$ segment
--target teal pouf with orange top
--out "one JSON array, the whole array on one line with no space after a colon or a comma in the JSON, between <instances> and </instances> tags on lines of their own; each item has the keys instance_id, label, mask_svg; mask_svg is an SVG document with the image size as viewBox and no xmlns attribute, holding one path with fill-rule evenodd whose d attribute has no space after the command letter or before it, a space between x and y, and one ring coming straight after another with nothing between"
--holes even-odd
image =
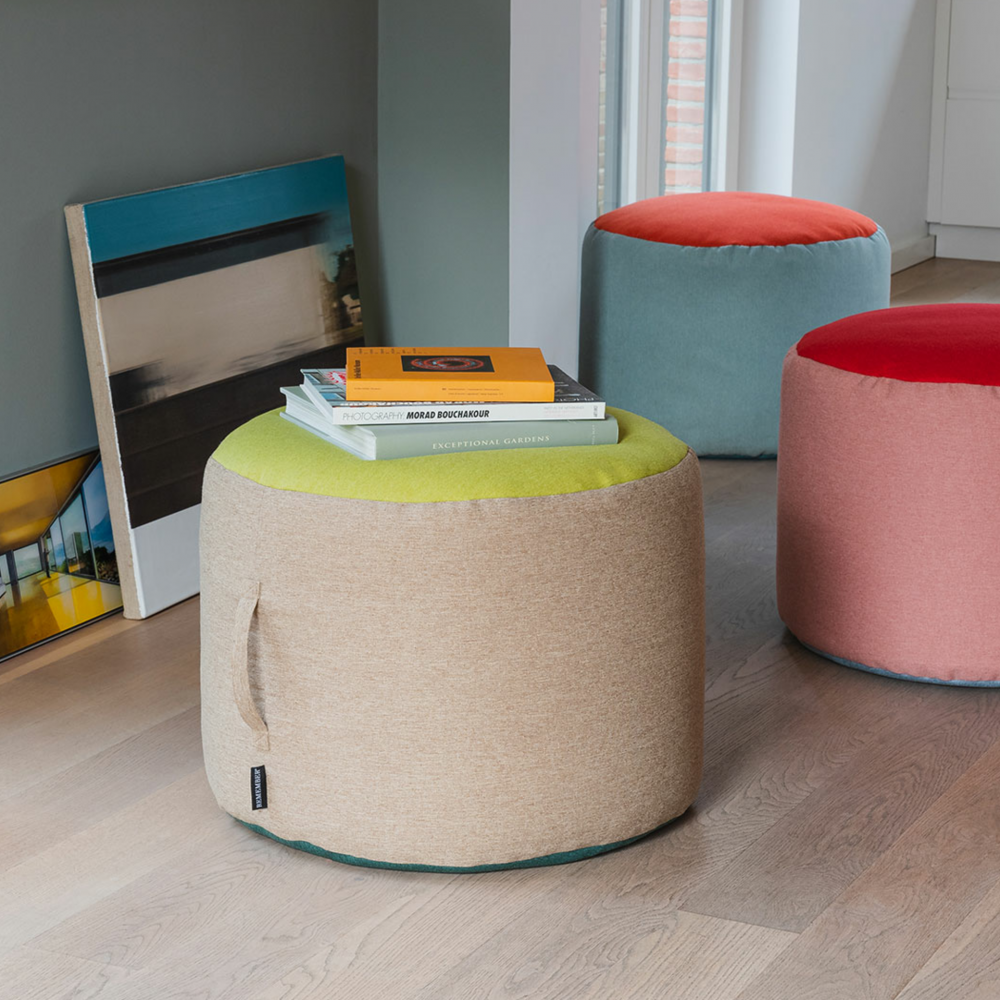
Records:
<instances>
[{"instance_id":1,"label":"teal pouf with orange top","mask_svg":"<svg viewBox=\"0 0 1000 1000\"><path fill-rule=\"evenodd\" d=\"M810 330L847 316L889 305L890 247L884 232L874 221L850 209L810 200L744 192L709 192L647 199L602 215L589 228L583 244L581 308L581 379L613 405L626 407L671 428L700 455L762 457L776 455L782 362L789 348Z\"/></svg>"}]
</instances>

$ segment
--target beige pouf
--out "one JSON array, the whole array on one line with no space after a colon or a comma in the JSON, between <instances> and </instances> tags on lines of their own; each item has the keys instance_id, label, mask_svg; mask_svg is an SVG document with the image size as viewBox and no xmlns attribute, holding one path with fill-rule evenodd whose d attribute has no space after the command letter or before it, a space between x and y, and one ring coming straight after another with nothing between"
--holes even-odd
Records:
<instances>
[{"instance_id":1,"label":"beige pouf","mask_svg":"<svg viewBox=\"0 0 1000 1000\"><path fill-rule=\"evenodd\" d=\"M221 807L251 829L297 848L353 864L423 870L472 871L573 861L624 845L683 813L696 795L702 763L704 627L703 531L699 469L695 455L658 425L619 410L619 445L478 452L364 463L281 419L277 410L251 421L227 437L207 466L202 507L202 662L203 736L208 779Z\"/></svg>"}]
</instances>

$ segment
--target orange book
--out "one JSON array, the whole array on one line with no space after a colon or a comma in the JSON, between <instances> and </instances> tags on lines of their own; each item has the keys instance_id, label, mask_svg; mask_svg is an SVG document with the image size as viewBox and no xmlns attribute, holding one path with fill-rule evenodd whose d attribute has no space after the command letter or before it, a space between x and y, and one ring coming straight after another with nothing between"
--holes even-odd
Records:
<instances>
[{"instance_id":1,"label":"orange book","mask_svg":"<svg viewBox=\"0 0 1000 1000\"><path fill-rule=\"evenodd\" d=\"M423 402L552 402L554 398L554 382L539 348L438 348L416 347L360 347L347 349L346 373L346 400L351 401Z\"/></svg>"}]
</instances>

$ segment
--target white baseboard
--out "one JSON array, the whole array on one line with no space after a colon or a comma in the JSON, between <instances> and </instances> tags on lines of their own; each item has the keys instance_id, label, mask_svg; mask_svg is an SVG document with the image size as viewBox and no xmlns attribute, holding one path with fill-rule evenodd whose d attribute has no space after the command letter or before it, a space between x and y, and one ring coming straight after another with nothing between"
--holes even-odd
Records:
<instances>
[{"instance_id":1,"label":"white baseboard","mask_svg":"<svg viewBox=\"0 0 1000 1000\"><path fill-rule=\"evenodd\" d=\"M961 226L932 223L929 228L937 240L936 255L940 257L987 261L1000 261L1000 228Z\"/></svg>"},{"instance_id":2,"label":"white baseboard","mask_svg":"<svg viewBox=\"0 0 1000 1000\"><path fill-rule=\"evenodd\" d=\"M891 262L891 273L895 273L932 258L936 255L936 240L934 235L927 235L898 244L892 245ZM939 251L937 255L941 255Z\"/></svg>"}]
</instances>

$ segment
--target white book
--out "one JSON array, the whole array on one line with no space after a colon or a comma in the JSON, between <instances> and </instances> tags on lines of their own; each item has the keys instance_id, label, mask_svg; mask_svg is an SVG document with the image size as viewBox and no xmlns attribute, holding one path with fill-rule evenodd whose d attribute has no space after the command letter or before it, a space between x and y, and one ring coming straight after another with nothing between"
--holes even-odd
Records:
<instances>
[{"instance_id":1,"label":"white book","mask_svg":"<svg viewBox=\"0 0 1000 1000\"><path fill-rule=\"evenodd\" d=\"M375 439L364 427L339 426L326 421L316 412L316 408L303 390L298 387L283 387L281 390L286 398L286 410L280 415L295 424L320 436L361 459L371 460L375 458Z\"/></svg>"},{"instance_id":2,"label":"white book","mask_svg":"<svg viewBox=\"0 0 1000 1000\"><path fill-rule=\"evenodd\" d=\"M343 369L304 369L302 388L314 404L323 419L333 425L350 426L376 426L382 424L399 424L560 420L604 420L606 413L605 401L554 366L548 365L555 384L554 402L438 403L354 402L345 400Z\"/></svg>"},{"instance_id":3,"label":"white book","mask_svg":"<svg viewBox=\"0 0 1000 1000\"><path fill-rule=\"evenodd\" d=\"M321 417L302 388L295 386L281 389L286 398L286 407L282 417L362 459L388 459L484 450L615 444L618 439L618 424L612 415L600 420L505 422L487 425L458 422L424 424L368 426L344 426L332 424Z\"/></svg>"}]
</instances>

